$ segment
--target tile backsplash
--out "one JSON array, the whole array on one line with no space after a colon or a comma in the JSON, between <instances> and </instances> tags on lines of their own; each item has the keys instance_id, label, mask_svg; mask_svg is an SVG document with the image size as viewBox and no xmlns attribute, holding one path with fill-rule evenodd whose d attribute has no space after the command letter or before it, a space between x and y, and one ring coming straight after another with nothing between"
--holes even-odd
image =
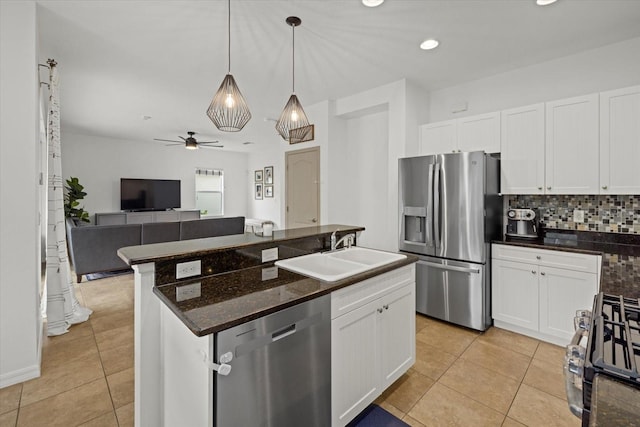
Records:
<instances>
[{"instance_id":1,"label":"tile backsplash","mask_svg":"<svg viewBox=\"0 0 640 427\"><path fill-rule=\"evenodd\" d=\"M640 196L636 195L519 195L515 196L508 196L508 207L513 208L530 208L538 210L542 222L546 228L557 229L591 231L636 234L640 234ZM576 223L573 219L573 213L574 209L584 210L584 223Z\"/></svg>"}]
</instances>

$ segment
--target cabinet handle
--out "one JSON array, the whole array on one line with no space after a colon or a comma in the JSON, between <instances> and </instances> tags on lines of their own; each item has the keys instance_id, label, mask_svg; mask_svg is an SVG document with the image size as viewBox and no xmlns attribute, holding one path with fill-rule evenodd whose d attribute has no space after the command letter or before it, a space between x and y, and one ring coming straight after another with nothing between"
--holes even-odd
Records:
<instances>
[{"instance_id":1,"label":"cabinet handle","mask_svg":"<svg viewBox=\"0 0 640 427\"><path fill-rule=\"evenodd\" d=\"M537 190L543 190L543 187L541 186L537 188L539 189Z\"/></svg>"},{"instance_id":2,"label":"cabinet handle","mask_svg":"<svg viewBox=\"0 0 640 427\"><path fill-rule=\"evenodd\" d=\"M551 188L553 187L549 186L548 185L547 190L551 190Z\"/></svg>"},{"instance_id":3,"label":"cabinet handle","mask_svg":"<svg viewBox=\"0 0 640 427\"><path fill-rule=\"evenodd\" d=\"M544 276L547 274L544 272L539 273L543 276Z\"/></svg>"},{"instance_id":4,"label":"cabinet handle","mask_svg":"<svg viewBox=\"0 0 640 427\"><path fill-rule=\"evenodd\" d=\"M602 188L603 190L607 190L608 188L608 186L603 186Z\"/></svg>"},{"instance_id":5,"label":"cabinet handle","mask_svg":"<svg viewBox=\"0 0 640 427\"><path fill-rule=\"evenodd\" d=\"M377 309L378 313L382 313L383 311L383 309L381 308L379 308Z\"/></svg>"},{"instance_id":6,"label":"cabinet handle","mask_svg":"<svg viewBox=\"0 0 640 427\"><path fill-rule=\"evenodd\" d=\"M453 151L452 149L452 153L455 153L456 152L455 148Z\"/></svg>"},{"instance_id":7,"label":"cabinet handle","mask_svg":"<svg viewBox=\"0 0 640 427\"><path fill-rule=\"evenodd\" d=\"M389 308L389 305L385 305L382 307L386 310L390 309Z\"/></svg>"},{"instance_id":8,"label":"cabinet handle","mask_svg":"<svg viewBox=\"0 0 640 427\"><path fill-rule=\"evenodd\" d=\"M537 273L535 272L537 271L533 270L530 272L535 275Z\"/></svg>"},{"instance_id":9,"label":"cabinet handle","mask_svg":"<svg viewBox=\"0 0 640 427\"><path fill-rule=\"evenodd\" d=\"M541 256L537 255L539 256L536 256L536 259L541 260Z\"/></svg>"}]
</instances>

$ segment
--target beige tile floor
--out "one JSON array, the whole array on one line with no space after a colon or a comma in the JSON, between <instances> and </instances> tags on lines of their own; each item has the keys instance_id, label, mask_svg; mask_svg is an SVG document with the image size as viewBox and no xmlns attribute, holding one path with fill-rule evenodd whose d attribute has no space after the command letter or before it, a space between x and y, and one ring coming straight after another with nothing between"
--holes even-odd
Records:
<instances>
[{"instance_id":1,"label":"beige tile floor","mask_svg":"<svg viewBox=\"0 0 640 427\"><path fill-rule=\"evenodd\" d=\"M494 327L482 334L416 315L416 364L376 401L383 407L412 426L578 426L581 422L570 413L565 400L562 370L564 349ZM42 377L0 390L0 426L87 426L133 426L133 275L125 275L76 285L76 294L81 303L94 310L89 322L72 326L69 333L56 337L43 338Z\"/></svg>"}]
</instances>

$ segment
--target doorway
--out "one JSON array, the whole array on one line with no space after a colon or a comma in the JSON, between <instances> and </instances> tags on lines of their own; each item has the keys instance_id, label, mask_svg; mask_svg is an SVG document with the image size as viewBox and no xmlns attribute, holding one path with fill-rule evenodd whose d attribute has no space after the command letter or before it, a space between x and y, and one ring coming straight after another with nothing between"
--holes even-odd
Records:
<instances>
[{"instance_id":1,"label":"doorway","mask_svg":"<svg viewBox=\"0 0 640 427\"><path fill-rule=\"evenodd\" d=\"M287 229L319 225L320 215L320 147L315 147L306 149L291 151L285 153L285 224Z\"/></svg>"}]
</instances>

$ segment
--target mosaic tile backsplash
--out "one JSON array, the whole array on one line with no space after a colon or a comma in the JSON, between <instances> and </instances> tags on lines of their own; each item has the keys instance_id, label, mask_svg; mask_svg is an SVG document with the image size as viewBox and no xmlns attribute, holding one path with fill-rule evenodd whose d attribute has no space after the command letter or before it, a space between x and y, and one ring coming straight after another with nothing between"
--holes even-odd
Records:
<instances>
[{"instance_id":1,"label":"mosaic tile backsplash","mask_svg":"<svg viewBox=\"0 0 640 427\"><path fill-rule=\"evenodd\" d=\"M510 208L528 208L537 209L545 228L571 230L591 231L636 234L640 234L640 196L636 195L519 195L509 196L508 203ZM584 210L584 223L574 223L573 218L574 209Z\"/></svg>"}]
</instances>

